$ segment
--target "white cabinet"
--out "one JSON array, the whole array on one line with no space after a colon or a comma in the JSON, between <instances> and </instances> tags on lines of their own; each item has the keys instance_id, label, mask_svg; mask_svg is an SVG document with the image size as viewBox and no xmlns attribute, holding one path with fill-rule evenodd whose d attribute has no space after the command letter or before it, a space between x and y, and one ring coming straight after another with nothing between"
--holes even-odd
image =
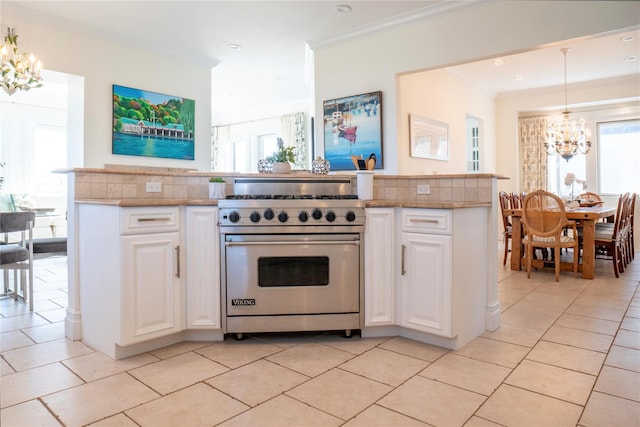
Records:
<instances>
[{"instance_id":1,"label":"white cabinet","mask_svg":"<svg viewBox=\"0 0 640 427\"><path fill-rule=\"evenodd\" d=\"M399 322L401 326L449 338L454 336L452 316L452 236L443 234L450 233L451 212L444 210L406 210L402 210L402 233L400 271L401 282L399 292Z\"/></svg>"},{"instance_id":2,"label":"white cabinet","mask_svg":"<svg viewBox=\"0 0 640 427\"><path fill-rule=\"evenodd\" d=\"M449 209L390 208L368 208L365 229L365 326L362 336L378 336L399 335L424 342L452 349L459 349L485 331L487 298L488 268L487 242L490 210L486 206Z\"/></svg>"},{"instance_id":3,"label":"white cabinet","mask_svg":"<svg viewBox=\"0 0 640 427\"><path fill-rule=\"evenodd\" d=\"M216 206L186 207L185 236L186 247L185 251L186 259L185 263L186 291L186 317L188 329L217 329L221 328L220 311L220 266L218 216L218 210Z\"/></svg>"},{"instance_id":4,"label":"white cabinet","mask_svg":"<svg viewBox=\"0 0 640 427\"><path fill-rule=\"evenodd\" d=\"M114 358L128 357L135 345L156 338L167 337L183 329L182 310L183 293L180 266L183 261L181 250L180 208L173 206L124 208L108 205L80 204L78 208L77 224L78 230L78 271L83 340L93 347Z\"/></svg>"},{"instance_id":5,"label":"white cabinet","mask_svg":"<svg viewBox=\"0 0 640 427\"><path fill-rule=\"evenodd\" d=\"M366 225L364 239L365 297L365 326L371 326L390 325L394 324L395 313L394 309L395 301L395 270L394 266L395 254L395 210L391 208L368 208L366 212Z\"/></svg>"},{"instance_id":6,"label":"white cabinet","mask_svg":"<svg viewBox=\"0 0 640 427\"><path fill-rule=\"evenodd\" d=\"M179 267L180 247L180 234L176 232L159 233L121 236L122 275L122 330L121 339L116 342L121 345L129 345L181 331L181 284Z\"/></svg>"}]
</instances>

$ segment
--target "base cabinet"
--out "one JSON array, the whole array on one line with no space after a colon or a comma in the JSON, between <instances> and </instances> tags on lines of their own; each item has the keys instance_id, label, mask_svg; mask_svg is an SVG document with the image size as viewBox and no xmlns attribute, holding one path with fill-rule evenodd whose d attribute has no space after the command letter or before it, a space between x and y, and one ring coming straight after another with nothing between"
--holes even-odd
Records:
<instances>
[{"instance_id":1,"label":"base cabinet","mask_svg":"<svg viewBox=\"0 0 640 427\"><path fill-rule=\"evenodd\" d=\"M402 233L401 256L400 315L399 322L401 326L433 334L450 338L454 336L452 325L452 293L451 278L452 236L447 236L411 233Z\"/></svg>"},{"instance_id":2,"label":"base cabinet","mask_svg":"<svg viewBox=\"0 0 640 427\"><path fill-rule=\"evenodd\" d=\"M459 349L486 330L485 308L487 303L488 263L486 244L489 234L489 209L484 207L451 209L385 208L368 208L365 229L365 326L362 336L378 336L399 335L451 349Z\"/></svg>"},{"instance_id":3,"label":"base cabinet","mask_svg":"<svg viewBox=\"0 0 640 427\"><path fill-rule=\"evenodd\" d=\"M186 207L185 232L186 278L186 329L221 329L220 303L220 263L218 217L218 209L214 207Z\"/></svg>"},{"instance_id":4,"label":"base cabinet","mask_svg":"<svg viewBox=\"0 0 640 427\"><path fill-rule=\"evenodd\" d=\"M180 207L149 207L123 208L115 206L80 204L78 208L78 271L83 341L115 359L130 355L125 349L150 340L164 338L181 331L184 327L183 312L183 285L181 266L183 262L180 216Z\"/></svg>"},{"instance_id":5,"label":"base cabinet","mask_svg":"<svg viewBox=\"0 0 640 427\"><path fill-rule=\"evenodd\" d=\"M395 307L395 270L394 265L395 255L395 208L371 208L366 210L366 226L364 240L365 296L365 327L370 326L394 325Z\"/></svg>"},{"instance_id":6,"label":"base cabinet","mask_svg":"<svg viewBox=\"0 0 640 427\"><path fill-rule=\"evenodd\" d=\"M144 234L121 237L122 276L122 334L118 344L129 345L181 331L180 317L182 312L180 308L181 296L181 281L178 260L180 249L180 235L177 231L169 233Z\"/></svg>"}]
</instances>

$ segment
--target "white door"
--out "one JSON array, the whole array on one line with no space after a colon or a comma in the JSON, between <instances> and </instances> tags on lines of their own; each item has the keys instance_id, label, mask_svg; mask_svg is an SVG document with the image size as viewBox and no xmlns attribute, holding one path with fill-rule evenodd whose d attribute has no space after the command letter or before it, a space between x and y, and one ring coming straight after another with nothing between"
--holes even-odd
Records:
<instances>
[{"instance_id":1,"label":"white door","mask_svg":"<svg viewBox=\"0 0 640 427\"><path fill-rule=\"evenodd\" d=\"M395 214L393 208L368 208L366 212L364 243L365 293L365 326L394 325L395 283L395 267L394 262L395 236Z\"/></svg>"},{"instance_id":2,"label":"white door","mask_svg":"<svg viewBox=\"0 0 640 427\"><path fill-rule=\"evenodd\" d=\"M401 265L401 326L437 335L448 337L452 337L452 303L451 272L452 236L409 233L403 233Z\"/></svg>"},{"instance_id":3,"label":"white door","mask_svg":"<svg viewBox=\"0 0 640 427\"><path fill-rule=\"evenodd\" d=\"M186 284L187 328L198 328L217 329L221 328L220 317L220 265L218 217L218 207L187 207L186 212L185 243Z\"/></svg>"},{"instance_id":4,"label":"white door","mask_svg":"<svg viewBox=\"0 0 640 427\"><path fill-rule=\"evenodd\" d=\"M179 257L180 235L177 231L170 233L132 235L122 237L123 274L122 283L122 335L120 345L126 345L171 334L181 330L180 316L181 294L179 273Z\"/></svg>"}]
</instances>

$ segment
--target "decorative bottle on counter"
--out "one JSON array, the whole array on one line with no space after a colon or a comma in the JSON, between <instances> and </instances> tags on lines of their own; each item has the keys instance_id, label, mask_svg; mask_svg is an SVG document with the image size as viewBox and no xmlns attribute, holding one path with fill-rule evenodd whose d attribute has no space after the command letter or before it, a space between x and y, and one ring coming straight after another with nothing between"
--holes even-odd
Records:
<instances>
[{"instance_id":1,"label":"decorative bottle on counter","mask_svg":"<svg viewBox=\"0 0 640 427\"><path fill-rule=\"evenodd\" d=\"M317 174L328 174L330 170L330 162L327 160L321 159L323 158L319 156L313 160L312 165L312 173Z\"/></svg>"}]
</instances>

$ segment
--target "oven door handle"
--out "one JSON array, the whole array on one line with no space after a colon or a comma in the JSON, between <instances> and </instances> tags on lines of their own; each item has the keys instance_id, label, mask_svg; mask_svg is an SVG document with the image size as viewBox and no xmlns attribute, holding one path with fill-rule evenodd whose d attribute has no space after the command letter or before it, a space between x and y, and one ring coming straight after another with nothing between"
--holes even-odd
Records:
<instances>
[{"instance_id":1,"label":"oven door handle","mask_svg":"<svg viewBox=\"0 0 640 427\"><path fill-rule=\"evenodd\" d=\"M265 245L274 246L272 245L280 246L303 245L326 245L330 244L334 245L338 244L343 245L345 244L360 245L360 240L326 240L324 241L259 241L261 242L254 241L232 242L225 242L225 247L240 246L267 246Z\"/></svg>"}]
</instances>

